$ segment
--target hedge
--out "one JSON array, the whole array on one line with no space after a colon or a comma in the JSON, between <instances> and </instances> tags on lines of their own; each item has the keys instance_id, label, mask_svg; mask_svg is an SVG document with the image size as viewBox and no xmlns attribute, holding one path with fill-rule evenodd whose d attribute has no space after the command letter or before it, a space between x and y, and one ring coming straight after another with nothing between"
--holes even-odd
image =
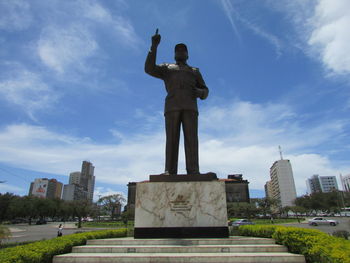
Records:
<instances>
[{"instance_id":1,"label":"hedge","mask_svg":"<svg viewBox=\"0 0 350 263\"><path fill-rule=\"evenodd\" d=\"M275 239L277 244L285 245L290 252L304 255L307 262L310 263L350 263L350 241L340 238L331 236L318 230L298 228L296 227L274 226L268 225L267 226L261 225L247 225L239 227L239 234L245 236L251 236L271 238Z\"/></svg>"},{"instance_id":2,"label":"hedge","mask_svg":"<svg viewBox=\"0 0 350 263\"><path fill-rule=\"evenodd\" d=\"M88 239L110 238L117 237L125 237L127 233L126 229L119 229L115 230L108 230L96 231L74 234L64 236L55 238L48 240L39 241L28 244L10 248L0 249L0 263L51 263L54 255L62 254L71 252L73 246L84 245Z\"/></svg>"}]
</instances>

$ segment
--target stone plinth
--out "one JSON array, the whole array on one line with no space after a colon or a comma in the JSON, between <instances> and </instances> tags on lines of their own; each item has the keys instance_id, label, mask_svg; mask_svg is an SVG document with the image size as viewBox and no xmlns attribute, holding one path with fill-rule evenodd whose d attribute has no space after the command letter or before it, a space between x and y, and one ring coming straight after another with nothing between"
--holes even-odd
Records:
<instances>
[{"instance_id":1,"label":"stone plinth","mask_svg":"<svg viewBox=\"0 0 350 263\"><path fill-rule=\"evenodd\" d=\"M137 183L136 191L135 210L135 238L166 238L203 237L228 237L226 197L224 182L214 180L212 181L196 181L174 182L145 182Z\"/></svg>"}]
</instances>

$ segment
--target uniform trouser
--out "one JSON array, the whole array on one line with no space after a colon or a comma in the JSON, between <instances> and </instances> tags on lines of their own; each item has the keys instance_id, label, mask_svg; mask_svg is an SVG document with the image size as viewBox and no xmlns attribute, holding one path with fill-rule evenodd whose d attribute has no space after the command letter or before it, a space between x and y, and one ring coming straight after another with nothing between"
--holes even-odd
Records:
<instances>
[{"instance_id":1,"label":"uniform trouser","mask_svg":"<svg viewBox=\"0 0 350 263\"><path fill-rule=\"evenodd\" d=\"M184 136L185 155L186 161L186 166L187 174L199 174L198 153L198 112L190 110L183 110L181 111L173 111L165 113L166 139L166 155L165 172L168 172L170 174L177 174L180 131L181 125L182 125Z\"/></svg>"}]
</instances>

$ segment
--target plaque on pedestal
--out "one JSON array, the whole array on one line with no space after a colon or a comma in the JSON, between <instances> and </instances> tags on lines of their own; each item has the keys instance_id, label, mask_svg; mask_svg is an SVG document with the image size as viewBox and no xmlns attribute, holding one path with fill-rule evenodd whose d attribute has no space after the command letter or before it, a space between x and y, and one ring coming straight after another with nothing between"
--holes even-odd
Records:
<instances>
[{"instance_id":1,"label":"plaque on pedestal","mask_svg":"<svg viewBox=\"0 0 350 263\"><path fill-rule=\"evenodd\" d=\"M143 182L137 183L136 191L135 210L135 238L185 238L208 237L228 237L227 213L225 187L224 183L217 180L192 181L176 182L171 181L163 182Z\"/></svg>"}]
</instances>

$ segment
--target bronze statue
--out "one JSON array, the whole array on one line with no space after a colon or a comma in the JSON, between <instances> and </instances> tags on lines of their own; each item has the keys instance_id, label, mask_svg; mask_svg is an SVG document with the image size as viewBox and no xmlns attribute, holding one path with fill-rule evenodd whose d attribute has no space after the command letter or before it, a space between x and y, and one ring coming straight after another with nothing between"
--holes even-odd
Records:
<instances>
[{"instance_id":1,"label":"bronze statue","mask_svg":"<svg viewBox=\"0 0 350 263\"><path fill-rule=\"evenodd\" d=\"M167 63L156 65L156 58L157 48L160 42L161 38L157 28L155 35L152 36L152 44L145 63L145 72L154 77L162 79L164 81L167 94L165 101L164 116L165 114L166 140L166 151L165 174L175 175L177 174L180 131L181 124L183 130L187 173L192 175L199 174L198 153L198 116L197 97L203 100L207 98L209 91L204 81L198 68L189 66L186 62L188 58L188 51L186 45L182 43L175 45L175 57L176 63Z\"/></svg>"}]
</instances>

